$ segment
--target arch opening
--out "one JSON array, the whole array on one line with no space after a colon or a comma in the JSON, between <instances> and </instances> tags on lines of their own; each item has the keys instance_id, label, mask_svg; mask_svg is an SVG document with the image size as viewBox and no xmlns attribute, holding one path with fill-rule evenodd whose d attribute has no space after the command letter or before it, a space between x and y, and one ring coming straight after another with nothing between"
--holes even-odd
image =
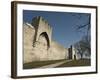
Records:
<instances>
[{"instance_id":1,"label":"arch opening","mask_svg":"<svg viewBox=\"0 0 100 80\"><path fill-rule=\"evenodd\" d=\"M45 46L46 49L49 49L50 45L49 37L48 36L46 32L44 32L40 34L38 40L38 42Z\"/></svg>"}]
</instances>

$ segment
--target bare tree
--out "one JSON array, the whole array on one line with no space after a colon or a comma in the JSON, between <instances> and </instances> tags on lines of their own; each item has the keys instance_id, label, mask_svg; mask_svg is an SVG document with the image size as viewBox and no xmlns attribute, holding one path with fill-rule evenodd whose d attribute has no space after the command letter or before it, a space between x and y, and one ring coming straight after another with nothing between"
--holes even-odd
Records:
<instances>
[{"instance_id":1,"label":"bare tree","mask_svg":"<svg viewBox=\"0 0 100 80\"><path fill-rule=\"evenodd\" d=\"M80 54L82 60L84 54L85 54L86 51L88 54L89 55L91 55L91 51L90 38L89 39L87 35L83 37L79 42L75 43L75 45L74 45L76 49L78 54Z\"/></svg>"},{"instance_id":2,"label":"bare tree","mask_svg":"<svg viewBox=\"0 0 100 80\"><path fill-rule=\"evenodd\" d=\"M85 50L87 50L89 55L91 55L91 41L90 36L87 36L87 35L83 37L82 41L83 47L84 45Z\"/></svg>"},{"instance_id":3,"label":"bare tree","mask_svg":"<svg viewBox=\"0 0 100 80\"><path fill-rule=\"evenodd\" d=\"M79 31L80 30L86 29L86 34L89 38L90 34L91 29L90 31L91 27L91 15L86 15L87 19L87 21L83 24L81 24L77 25L76 29ZM80 16L79 20L81 20L82 16ZM80 15L80 14L79 13L79 15Z\"/></svg>"},{"instance_id":4,"label":"bare tree","mask_svg":"<svg viewBox=\"0 0 100 80\"><path fill-rule=\"evenodd\" d=\"M77 49L77 54L80 54L82 60L84 53L84 47L82 45L81 41L80 41L75 44L76 51Z\"/></svg>"},{"instance_id":5,"label":"bare tree","mask_svg":"<svg viewBox=\"0 0 100 80\"><path fill-rule=\"evenodd\" d=\"M84 31L84 28L86 30L85 33L86 33L83 37L82 35L82 39L78 42L75 44L75 46L78 52L78 55L79 53L82 59L83 56L85 51L87 51L88 55L91 55L91 43L90 45L91 41L91 35L90 30L91 32L90 28L91 30L91 15L89 14L85 15L77 14L77 16L75 16L80 20L82 20L82 17L87 17L87 21L84 21L86 22L82 24L78 24L76 27L77 32L78 31L82 30L80 31ZM78 17L79 17L80 18L78 18Z\"/></svg>"}]
</instances>

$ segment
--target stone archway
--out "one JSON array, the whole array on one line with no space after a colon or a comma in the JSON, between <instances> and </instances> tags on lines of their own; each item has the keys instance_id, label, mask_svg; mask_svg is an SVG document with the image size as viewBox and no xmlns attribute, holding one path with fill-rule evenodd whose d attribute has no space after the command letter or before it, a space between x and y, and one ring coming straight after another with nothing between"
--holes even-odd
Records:
<instances>
[{"instance_id":1,"label":"stone archway","mask_svg":"<svg viewBox=\"0 0 100 80\"><path fill-rule=\"evenodd\" d=\"M40 61L47 60L48 56L48 50L50 46L49 40L48 36L46 32L44 32L40 34L37 41L35 43L35 47L34 48L37 56Z\"/></svg>"},{"instance_id":2,"label":"stone archway","mask_svg":"<svg viewBox=\"0 0 100 80\"><path fill-rule=\"evenodd\" d=\"M41 33L38 39L38 42L41 43L42 46L44 46L44 49L47 49L47 51L50 46L50 45L49 41L50 43L48 36L46 32L42 32L44 33Z\"/></svg>"}]
</instances>

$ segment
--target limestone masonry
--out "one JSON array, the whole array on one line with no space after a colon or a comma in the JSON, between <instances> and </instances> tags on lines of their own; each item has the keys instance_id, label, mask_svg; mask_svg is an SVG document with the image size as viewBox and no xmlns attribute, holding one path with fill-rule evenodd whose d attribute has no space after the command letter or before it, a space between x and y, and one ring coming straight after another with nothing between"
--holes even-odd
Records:
<instances>
[{"instance_id":1,"label":"limestone masonry","mask_svg":"<svg viewBox=\"0 0 100 80\"><path fill-rule=\"evenodd\" d=\"M65 48L61 45L55 41L53 40L52 39L52 33L53 29L52 28L47 21L40 16L38 16L34 18L33 19L31 24L27 23L24 23L23 25L24 31L23 36L24 34L24 40L23 38L24 44L24 63L26 63L34 61L38 61L53 60L68 59L73 58L72 54L70 54L72 49L71 49L69 54L69 49Z\"/></svg>"}]
</instances>

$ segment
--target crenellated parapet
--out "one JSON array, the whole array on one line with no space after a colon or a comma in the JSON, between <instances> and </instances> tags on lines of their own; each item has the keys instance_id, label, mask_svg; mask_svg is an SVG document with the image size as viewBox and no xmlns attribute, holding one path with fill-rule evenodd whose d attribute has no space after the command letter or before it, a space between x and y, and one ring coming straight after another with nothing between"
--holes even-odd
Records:
<instances>
[{"instance_id":1,"label":"crenellated parapet","mask_svg":"<svg viewBox=\"0 0 100 80\"><path fill-rule=\"evenodd\" d=\"M49 21L46 21L43 17L39 16L36 17L32 19L32 24L35 28L35 33L34 44L37 40L38 42L39 36L43 33L44 33L48 36L45 36L48 38L47 41L49 45L50 48L52 34L52 28L48 22Z\"/></svg>"}]
</instances>

